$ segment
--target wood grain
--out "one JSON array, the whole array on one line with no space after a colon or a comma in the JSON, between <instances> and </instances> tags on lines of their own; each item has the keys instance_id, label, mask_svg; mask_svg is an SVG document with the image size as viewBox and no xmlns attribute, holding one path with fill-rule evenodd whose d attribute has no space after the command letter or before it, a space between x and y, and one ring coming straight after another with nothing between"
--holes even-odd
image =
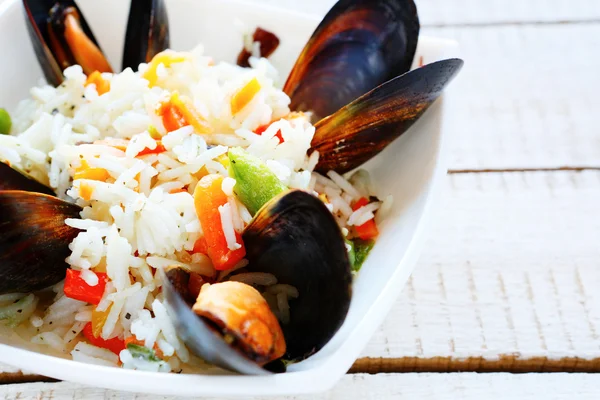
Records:
<instances>
[{"instance_id":1,"label":"wood grain","mask_svg":"<svg viewBox=\"0 0 600 400\"><path fill-rule=\"evenodd\" d=\"M492 400L509 399L532 400L562 400L566 399L595 400L600 397L600 375L586 374L476 374L472 373L450 374L426 374L388 374L368 375L364 374L346 375L332 390L322 394L284 397L279 399L286 400L315 400L348 399L374 400L387 399L428 399L448 400L452 399L475 400ZM91 400L102 399L122 399L151 400L168 399L163 397L106 390L62 382L46 383L0 385L0 399L9 400L34 398L60 400L83 399ZM270 398L260 397L252 397L247 400L265 400ZM168 397L173 400L177 398Z\"/></svg>"},{"instance_id":2,"label":"wood grain","mask_svg":"<svg viewBox=\"0 0 600 400\"><path fill-rule=\"evenodd\" d=\"M600 198L600 171L544 172L449 175L443 203L438 213L438 220L414 273L395 306L362 354L370 359L358 361L353 370L363 372L421 370L519 370L587 369L598 371L600 366L600 297L597 292L600 282L600 250L595 239L600 237L600 214L596 211ZM531 364L531 360L544 361Z\"/></svg>"},{"instance_id":3,"label":"wood grain","mask_svg":"<svg viewBox=\"0 0 600 400\"><path fill-rule=\"evenodd\" d=\"M600 24L586 25L570 25L550 26L522 26L424 29L425 34L455 39L459 42L465 65L458 78L452 84L447 95L446 132L451 136L449 166L451 170L474 170L573 167L600 167L600 136L596 128L600 125L600 99L596 93L600 86L600 58L594 50L600 48Z\"/></svg>"}]
</instances>

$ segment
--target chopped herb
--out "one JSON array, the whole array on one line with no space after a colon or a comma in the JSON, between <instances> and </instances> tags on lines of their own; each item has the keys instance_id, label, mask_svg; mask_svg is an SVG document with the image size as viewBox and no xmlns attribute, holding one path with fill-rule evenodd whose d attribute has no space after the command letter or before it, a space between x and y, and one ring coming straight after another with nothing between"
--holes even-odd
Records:
<instances>
[{"instance_id":1,"label":"chopped herb","mask_svg":"<svg viewBox=\"0 0 600 400\"><path fill-rule=\"evenodd\" d=\"M369 253L372 249L375 243L373 240L354 239L354 243L355 261L352 267L353 271L358 271L366 259Z\"/></svg>"},{"instance_id":2,"label":"chopped herb","mask_svg":"<svg viewBox=\"0 0 600 400\"><path fill-rule=\"evenodd\" d=\"M142 359L147 361L152 362L164 363L164 361L157 356L154 350L132 343L127 344L127 349L131 354L133 358Z\"/></svg>"}]
</instances>

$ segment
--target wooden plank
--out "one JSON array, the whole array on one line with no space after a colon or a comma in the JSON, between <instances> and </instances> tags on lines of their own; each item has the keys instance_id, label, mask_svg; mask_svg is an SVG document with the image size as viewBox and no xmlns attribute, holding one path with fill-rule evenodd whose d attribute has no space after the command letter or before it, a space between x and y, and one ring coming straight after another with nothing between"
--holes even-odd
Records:
<instances>
[{"instance_id":1,"label":"wooden plank","mask_svg":"<svg viewBox=\"0 0 600 400\"><path fill-rule=\"evenodd\" d=\"M421 21L424 26L439 25L451 25L503 23L557 22L564 21L588 21L600 18L600 3L596 0L576 0L567 2L562 0L454 0L416 0ZM302 12L318 15L324 15L335 4L336 0L311 0L307 1L289 0L262 0L264 3Z\"/></svg>"},{"instance_id":2,"label":"wooden plank","mask_svg":"<svg viewBox=\"0 0 600 400\"><path fill-rule=\"evenodd\" d=\"M596 92L600 85L600 56L590 50L600 48L600 23L591 25L523 26L425 29L425 34L455 39L460 43L462 56L465 61L464 69L450 88L447 98L447 131L451 136L449 162L449 168L455 170L469 170L535 168L551 168L567 166L584 167L600 167L600 139L596 127L600 125L600 100Z\"/></svg>"},{"instance_id":3,"label":"wooden plank","mask_svg":"<svg viewBox=\"0 0 600 400\"><path fill-rule=\"evenodd\" d=\"M483 374L464 373L460 374L387 374L369 375L363 374L347 375L331 390L321 394L283 397L282 400L299 400L354 399L367 400L394 399L435 399L442 400L449 399L482 400L514 399L529 400L539 399L550 400L567 399L592 400L600 397L600 375L586 374L525 374L521 375L501 374ZM77 399L124 399L151 400L166 399L166 397L106 390L63 382L51 383L0 385L0 399L9 400L24 398L64 400ZM251 397L247 400L257 400L266 398Z\"/></svg>"},{"instance_id":4,"label":"wooden plank","mask_svg":"<svg viewBox=\"0 0 600 400\"><path fill-rule=\"evenodd\" d=\"M355 365L354 372L479 370L536 371L568 370L600 371L600 295L596 292L600 284L600 250L594 238L600 237L600 214L596 211L600 198L600 171L567 172L544 172L469 174L448 175L445 193L431 236L412 277L400 298Z\"/></svg>"},{"instance_id":5,"label":"wooden plank","mask_svg":"<svg viewBox=\"0 0 600 400\"><path fill-rule=\"evenodd\" d=\"M600 171L542 173L450 174L444 200L427 246L413 275L394 307L363 353L353 370L365 372L385 371L506 370L516 371L557 370L600 370L600 297L597 292L600 282L600 249L595 238L600 237L600 214L596 211L600 198Z\"/></svg>"}]
</instances>

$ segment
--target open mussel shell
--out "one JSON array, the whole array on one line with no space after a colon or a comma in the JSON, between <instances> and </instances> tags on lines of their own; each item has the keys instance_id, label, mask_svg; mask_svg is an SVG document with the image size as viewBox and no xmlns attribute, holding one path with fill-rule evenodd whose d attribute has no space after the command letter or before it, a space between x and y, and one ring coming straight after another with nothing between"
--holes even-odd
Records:
<instances>
[{"instance_id":1,"label":"open mussel shell","mask_svg":"<svg viewBox=\"0 0 600 400\"><path fill-rule=\"evenodd\" d=\"M398 77L380 86L351 103L332 115L318 122L315 126L316 130L312 143L312 150L317 150L320 155L316 170L325 173L331 169L339 173L345 173L361 165L379 153L394 140L409 129L439 97L445 88L462 68L463 61L459 59L448 59L429 64Z\"/></svg>"},{"instance_id":2,"label":"open mussel shell","mask_svg":"<svg viewBox=\"0 0 600 400\"><path fill-rule=\"evenodd\" d=\"M291 110L296 111L313 111L316 120L332 114L347 104L381 84L409 70L412 64L417 45L420 27L416 6L413 0L340 0L329 12L317 28L301 53L283 89L291 98Z\"/></svg>"},{"instance_id":3,"label":"open mussel shell","mask_svg":"<svg viewBox=\"0 0 600 400\"><path fill-rule=\"evenodd\" d=\"M80 231L64 224L66 218L79 218L80 207L48 195L21 191L0 191L0 294L20 292L26 293L42 289L57 283L64 279L67 267L65 260L70 253L69 244Z\"/></svg>"},{"instance_id":4,"label":"open mussel shell","mask_svg":"<svg viewBox=\"0 0 600 400\"><path fill-rule=\"evenodd\" d=\"M56 194L49 188L35 180L14 169L5 163L0 162L0 190L16 190L46 194L52 196Z\"/></svg>"},{"instance_id":5,"label":"open mussel shell","mask_svg":"<svg viewBox=\"0 0 600 400\"><path fill-rule=\"evenodd\" d=\"M149 63L155 55L170 47L170 41L167 8L164 0L132 0L129 15L124 48L122 69L131 68L136 71L141 62Z\"/></svg>"},{"instance_id":6,"label":"open mussel shell","mask_svg":"<svg viewBox=\"0 0 600 400\"><path fill-rule=\"evenodd\" d=\"M225 369L248 375L265 375L270 373L251 360L224 340L223 335L208 322L194 313L191 308L191 304L185 301L183 294L186 290L180 287L179 283L181 279L185 279L180 275L186 272L176 269L172 269L165 272L161 270L163 283L162 287L168 311L180 337L191 351L208 362Z\"/></svg>"},{"instance_id":7,"label":"open mussel shell","mask_svg":"<svg viewBox=\"0 0 600 400\"><path fill-rule=\"evenodd\" d=\"M249 262L247 270L251 272L264 272L274 274L279 283L292 285L299 291L299 298L290 301L290 323L282 325L287 347L285 358L295 360L303 359L319 350L333 337L344 321L350 306L352 277L348 255L343 236L338 225L333 216L321 200L303 191L295 190L280 195L269 202L258 212L242 234Z\"/></svg>"},{"instance_id":8,"label":"open mussel shell","mask_svg":"<svg viewBox=\"0 0 600 400\"><path fill-rule=\"evenodd\" d=\"M290 360L301 360L321 349L335 334L345 319L350 305L352 277L347 252L342 234L333 216L319 199L303 191L294 190L280 194L262 207L243 233L249 263L247 270L253 272L266 272L275 275L280 283L292 285L298 289L299 297L290 302L290 323L281 325L288 350L283 358ZM214 324L194 313L186 292L185 272L175 268L166 271L163 276L163 290L170 315L181 337L192 352L209 362L226 369L249 375L270 374L269 370L282 365L276 361L262 367L242 352L231 346Z\"/></svg>"},{"instance_id":9,"label":"open mussel shell","mask_svg":"<svg viewBox=\"0 0 600 400\"><path fill-rule=\"evenodd\" d=\"M76 4L73 0L23 0L28 30L36 55L47 81L56 87L62 83L64 69L77 63L82 63L85 71L87 65L91 69L96 69L102 72L110 72L110 68L92 32ZM69 23L70 40L66 40L65 29L65 23L67 16L74 16Z\"/></svg>"}]
</instances>

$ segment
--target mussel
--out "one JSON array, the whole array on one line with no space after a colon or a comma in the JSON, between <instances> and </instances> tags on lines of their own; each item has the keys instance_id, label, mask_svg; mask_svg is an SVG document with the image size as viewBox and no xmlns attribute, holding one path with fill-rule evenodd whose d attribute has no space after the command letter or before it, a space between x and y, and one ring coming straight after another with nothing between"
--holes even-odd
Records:
<instances>
[{"instance_id":1,"label":"mussel","mask_svg":"<svg viewBox=\"0 0 600 400\"><path fill-rule=\"evenodd\" d=\"M283 358L290 360L301 360L319 350L332 338L344 321L350 305L352 276L345 243L337 222L321 200L303 191L293 190L281 194L264 205L246 228L242 236L248 250L247 257L250 264L245 268L250 272L261 272L273 274L279 282L296 288L300 295L290 302L290 321L281 326L287 347ZM257 299L258 292L247 289L238 292L240 283L226 282L212 284L198 296L197 313L193 312L185 298L176 288L177 274L172 272L163 287L170 314L182 338L191 349L206 360L222 367L247 374L263 374L267 372L261 367L265 362L273 361L273 355L282 355L278 341L278 328L268 321L261 309L266 303ZM241 315L253 322L240 323ZM226 286L232 284L236 285L231 293Z\"/></svg>"},{"instance_id":2,"label":"mussel","mask_svg":"<svg viewBox=\"0 0 600 400\"><path fill-rule=\"evenodd\" d=\"M446 87L462 68L463 61L459 59L448 59L429 64L400 76L385 83L344 107L332 115L321 120L315 124L316 131L312 143L312 150L318 150L320 155L316 170L325 173L330 170L343 173L353 170L376 155L412 126L441 95Z\"/></svg>"},{"instance_id":3,"label":"mussel","mask_svg":"<svg viewBox=\"0 0 600 400\"><path fill-rule=\"evenodd\" d=\"M63 82L63 70L72 65L79 64L85 73L90 74L95 71L104 72L112 72L111 68L86 21L74 0L23 0L29 34L36 54L47 81L56 87ZM123 61L123 68L130 67L136 68L140 63L149 61L153 56L169 47L168 21L164 0L132 0Z\"/></svg>"},{"instance_id":4,"label":"mussel","mask_svg":"<svg viewBox=\"0 0 600 400\"><path fill-rule=\"evenodd\" d=\"M0 191L9 190L18 190L46 194L52 196L56 195L51 189L30 177L18 171L5 163L0 162Z\"/></svg>"},{"instance_id":5,"label":"mussel","mask_svg":"<svg viewBox=\"0 0 600 400\"><path fill-rule=\"evenodd\" d=\"M318 27L302 51L285 84L284 91L291 97L291 108L295 111L310 111L314 113L316 120L329 116L341 108L379 85L408 71L412 64L418 40L420 27L416 6L413 0L339 0L328 13Z\"/></svg>"},{"instance_id":6,"label":"mussel","mask_svg":"<svg viewBox=\"0 0 600 400\"><path fill-rule=\"evenodd\" d=\"M14 190L1 190L0 195L0 268L1 272L0 287L0 294L20 292L25 293L43 289L64 279L67 266L65 259L70 253L68 245L77 235L79 231L65 224L65 218L79 218L80 207L45 194Z\"/></svg>"}]
</instances>

